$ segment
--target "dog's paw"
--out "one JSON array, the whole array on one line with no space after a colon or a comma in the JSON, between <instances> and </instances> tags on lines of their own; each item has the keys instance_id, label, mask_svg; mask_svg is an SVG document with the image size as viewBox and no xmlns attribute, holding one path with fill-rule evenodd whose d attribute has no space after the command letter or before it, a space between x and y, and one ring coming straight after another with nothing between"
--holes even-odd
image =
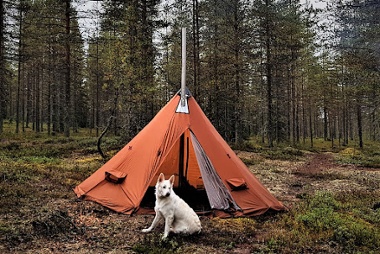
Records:
<instances>
[{"instance_id":1,"label":"dog's paw","mask_svg":"<svg viewBox=\"0 0 380 254\"><path fill-rule=\"evenodd\" d=\"M164 231L163 235L161 239L164 241L168 239L169 233L169 231Z\"/></svg>"},{"instance_id":2,"label":"dog's paw","mask_svg":"<svg viewBox=\"0 0 380 254\"><path fill-rule=\"evenodd\" d=\"M148 228L146 229L142 229L142 231L140 232L147 233L151 231L152 230Z\"/></svg>"}]
</instances>

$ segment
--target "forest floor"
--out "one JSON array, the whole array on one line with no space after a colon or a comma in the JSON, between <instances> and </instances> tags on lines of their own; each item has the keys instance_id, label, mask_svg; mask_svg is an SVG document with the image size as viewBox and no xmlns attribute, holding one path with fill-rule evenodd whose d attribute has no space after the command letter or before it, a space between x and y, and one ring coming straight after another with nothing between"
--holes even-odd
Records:
<instances>
[{"instance_id":1,"label":"forest floor","mask_svg":"<svg viewBox=\"0 0 380 254\"><path fill-rule=\"evenodd\" d=\"M140 230L150 224L154 217L141 215L129 216L113 212L93 202L77 200L72 189L92 173L103 163L93 149L78 149L78 145L70 144L79 142L81 147L90 142L85 139L66 141L62 138L57 140L22 141L2 138L0 144L0 253L208 253L334 253L351 252L374 253L380 251L380 211L378 207L380 203L380 167L363 167L341 161L339 153L325 152L309 152L303 151L288 159L269 158L265 153L241 151L237 151L238 155L271 193L287 207L289 211L250 218L224 219L201 217L203 230L201 234L192 236L171 235L167 241L161 241L163 227L159 228L150 234L142 234Z\"/></svg>"}]
</instances>

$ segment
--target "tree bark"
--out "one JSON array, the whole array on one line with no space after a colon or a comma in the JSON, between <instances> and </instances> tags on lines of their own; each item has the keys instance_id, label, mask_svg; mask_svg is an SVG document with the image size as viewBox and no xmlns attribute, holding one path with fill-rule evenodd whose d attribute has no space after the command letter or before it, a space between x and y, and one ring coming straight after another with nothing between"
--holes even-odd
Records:
<instances>
[{"instance_id":1,"label":"tree bark","mask_svg":"<svg viewBox=\"0 0 380 254\"><path fill-rule=\"evenodd\" d=\"M15 133L19 133L20 114L20 110L21 90L21 86L22 76L21 78L22 70L22 59L21 57L22 53L23 33L23 13L21 5L19 8L19 31L18 52L18 67L17 74L18 72L17 79L17 85L16 106L16 128Z\"/></svg>"},{"instance_id":2,"label":"tree bark","mask_svg":"<svg viewBox=\"0 0 380 254\"><path fill-rule=\"evenodd\" d=\"M359 143L359 147L362 148L363 148L363 138L362 131L363 133L362 128L362 115L361 106L359 102L357 105L357 119L358 129Z\"/></svg>"},{"instance_id":3,"label":"tree bark","mask_svg":"<svg viewBox=\"0 0 380 254\"><path fill-rule=\"evenodd\" d=\"M269 147L273 147L273 128L272 107L272 99L273 101L272 94L272 76L271 43L271 39L270 37L271 33L269 17L269 13L267 13L266 22L266 66L267 88L267 113L268 145ZM269 0L266 0L266 5L268 10L270 5Z\"/></svg>"},{"instance_id":4,"label":"tree bark","mask_svg":"<svg viewBox=\"0 0 380 254\"><path fill-rule=\"evenodd\" d=\"M0 0L0 133L4 132L3 131L3 121L5 117L5 98L6 94L5 83L5 72L6 74L5 65L5 30L5 23L4 8L4 4L5 4L3 0Z\"/></svg>"},{"instance_id":5,"label":"tree bark","mask_svg":"<svg viewBox=\"0 0 380 254\"><path fill-rule=\"evenodd\" d=\"M70 137L71 107L71 61L70 56L71 58L70 49L70 28L71 0L66 0L65 16L66 28L65 54L66 69L65 84L65 92L64 123L64 133L66 137Z\"/></svg>"},{"instance_id":6,"label":"tree bark","mask_svg":"<svg viewBox=\"0 0 380 254\"><path fill-rule=\"evenodd\" d=\"M199 15L198 0L193 0L193 66L194 70L193 71L194 79L193 77L194 97L198 99L199 104L201 97L197 95L201 94L200 93L199 81L200 79L200 58L199 53L200 49L199 32Z\"/></svg>"}]
</instances>

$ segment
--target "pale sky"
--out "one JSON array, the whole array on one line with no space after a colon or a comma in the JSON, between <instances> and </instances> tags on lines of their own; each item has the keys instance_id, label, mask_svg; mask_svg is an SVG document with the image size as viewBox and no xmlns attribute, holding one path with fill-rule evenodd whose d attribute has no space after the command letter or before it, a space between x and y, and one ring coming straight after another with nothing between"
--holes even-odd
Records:
<instances>
[{"instance_id":1,"label":"pale sky","mask_svg":"<svg viewBox=\"0 0 380 254\"><path fill-rule=\"evenodd\" d=\"M325 8L327 5L326 1L327 2L330 0L323 0L325 1L319 0L300 0L301 4L303 4L308 3L313 5L313 7L321 9Z\"/></svg>"},{"instance_id":2,"label":"pale sky","mask_svg":"<svg viewBox=\"0 0 380 254\"><path fill-rule=\"evenodd\" d=\"M80 18L79 21L82 33L85 38L89 38L91 34L95 32L94 26L95 28L96 26L98 21L96 18L96 11L101 9L101 2L94 0L95 1L87 0L83 0L76 2L75 6L79 13ZM330 0L300 0L301 4L312 4L314 8L324 9L327 5L326 2L332 1ZM93 12L90 14L86 12L91 11ZM89 17L85 17L85 15L87 16Z\"/></svg>"}]
</instances>

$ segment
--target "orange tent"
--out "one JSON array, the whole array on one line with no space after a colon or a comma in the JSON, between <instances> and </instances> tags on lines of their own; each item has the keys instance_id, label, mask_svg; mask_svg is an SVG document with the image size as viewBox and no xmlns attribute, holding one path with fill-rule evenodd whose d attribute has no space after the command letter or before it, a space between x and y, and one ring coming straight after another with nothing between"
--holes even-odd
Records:
<instances>
[{"instance_id":1,"label":"orange tent","mask_svg":"<svg viewBox=\"0 0 380 254\"><path fill-rule=\"evenodd\" d=\"M74 189L78 197L97 202L113 210L127 214L138 213L153 213L154 199L154 187L158 176L162 171L167 179L173 173L176 177L175 185L176 193L186 201L199 213L211 212L217 216L250 216L259 215L269 210L284 210L284 206L269 192L249 170L228 145L213 126L190 93L187 91L186 97L181 97L179 92L163 107L147 126L110 160Z\"/></svg>"}]
</instances>

